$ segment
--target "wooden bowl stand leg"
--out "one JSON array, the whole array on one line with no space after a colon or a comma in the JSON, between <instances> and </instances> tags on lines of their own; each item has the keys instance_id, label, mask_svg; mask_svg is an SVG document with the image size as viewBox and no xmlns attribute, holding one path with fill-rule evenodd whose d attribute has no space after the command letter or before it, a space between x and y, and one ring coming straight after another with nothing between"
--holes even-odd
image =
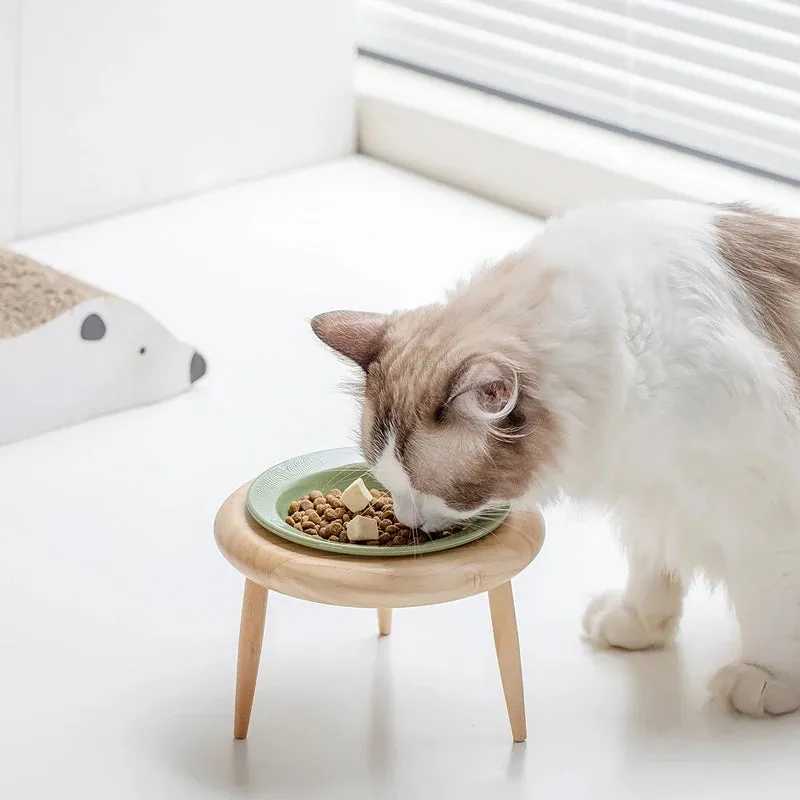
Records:
<instances>
[{"instance_id":1,"label":"wooden bowl stand leg","mask_svg":"<svg viewBox=\"0 0 800 800\"><path fill-rule=\"evenodd\" d=\"M234 725L234 738L245 739L248 731L262 647L268 591L264 587L248 579L245 583L239 638L237 668Z\"/></svg>"},{"instance_id":2,"label":"wooden bowl stand leg","mask_svg":"<svg viewBox=\"0 0 800 800\"><path fill-rule=\"evenodd\" d=\"M510 580L489 591L488 596L496 651L503 690L513 738L514 742L524 742L527 737L526 719L519 639L513 595Z\"/></svg>"},{"instance_id":3,"label":"wooden bowl stand leg","mask_svg":"<svg viewBox=\"0 0 800 800\"><path fill-rule=\"evenodd\" d=\"M495 645L506 705L514 742L524 742L527 736L522 673L517 624L512 590L510 581L489 591L488 595ZM245 584L239 637L234 724L234 737L241 740L247 737L262 647L268 590L247 578ZM377 609L379 634L384 637L391 633L392 609L388 608Z\"/></svg>"},{"instance_id":4,"label":"wooden bowl stand leg","mask_svg":"<svg viewBox=\"0 0 800 800\"><path fill-rule=\"evenodd\" d=\"M379 634L381 636L387 636L391 634L392 620L392 609L388 608L381 608L377 609Z\"/></svg>"}]
</instances>

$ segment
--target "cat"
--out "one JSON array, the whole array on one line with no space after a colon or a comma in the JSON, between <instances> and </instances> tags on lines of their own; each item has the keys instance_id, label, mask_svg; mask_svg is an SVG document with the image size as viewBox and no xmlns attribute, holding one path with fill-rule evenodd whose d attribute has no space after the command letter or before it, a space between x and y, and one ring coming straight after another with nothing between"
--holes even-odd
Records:
<instances>
[{"instance_id":1,"label":"cat","mask_svg":"<svg viewBox=\"0 0 800 800\"><path fill-rule=\"evenodd\" d=\"M607 593L591 601L582 623L586 638L596 646L636 650L667 645L675 635L686 589L698 573L726 588L741 627L741 658L723 667L709 683L714 697L748 715L789 713L800 705L800 222L740 206L713 206L675 201L641 201L578 209L549 222L534 240L456 288L444 303L392 314L334 311L314 317L311 327L321 340L362 369L361 447L372 472L394 494L396 515L405 524L433 531L504 501L545 504L563 495L608 509L616 521L630 568L625 591Z\"/></svg>"}]
</instances>

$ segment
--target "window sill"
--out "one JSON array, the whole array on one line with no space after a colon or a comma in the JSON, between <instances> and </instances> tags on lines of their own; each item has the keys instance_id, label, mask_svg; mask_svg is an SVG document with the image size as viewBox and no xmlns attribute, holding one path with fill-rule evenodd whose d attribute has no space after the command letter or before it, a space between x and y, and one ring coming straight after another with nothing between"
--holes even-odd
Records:
<instances>
[{"instance_id":1,"label":"window sill","mask_svg":"<svg viewBox=\"0 0 800 800\"><path fill-rule=\"evenodd\" d=\"M781 213L800 216L800 188L577 121L362 56L356 68L360 150L365 154L542 218L589 202L654 197L670 197L712 202L746 201Z\"/></svg>"}]
</instances>

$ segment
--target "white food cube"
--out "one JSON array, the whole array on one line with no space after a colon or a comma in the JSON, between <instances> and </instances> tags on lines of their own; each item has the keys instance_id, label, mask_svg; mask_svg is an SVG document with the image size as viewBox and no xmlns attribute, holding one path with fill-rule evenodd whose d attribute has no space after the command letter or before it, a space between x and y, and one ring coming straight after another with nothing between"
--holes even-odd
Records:
<instances>
[{"instance_id":1,"label":"white food cube","mask_svg":"<svg viewBox=\"0 0 800 800\"><path fill-rule=\"evenodd\" d=\"M357 513L362 511L372 502L372 497L363 480L359 478L348 486L342 493L341 500L350 512Z\"/></svg>"},{"instance_id":2,"label":"white food cube","mask_svg":"<svg viewBox=\"0 0 800 800\"><path fill-rule=\"evenodd\" d=\"M351 519L346 525L346 530L347 536L350 541L356 542L377 540L380 534L377 519L370 517L365 517L358 515Z\"/></svg>"}]
</instances>

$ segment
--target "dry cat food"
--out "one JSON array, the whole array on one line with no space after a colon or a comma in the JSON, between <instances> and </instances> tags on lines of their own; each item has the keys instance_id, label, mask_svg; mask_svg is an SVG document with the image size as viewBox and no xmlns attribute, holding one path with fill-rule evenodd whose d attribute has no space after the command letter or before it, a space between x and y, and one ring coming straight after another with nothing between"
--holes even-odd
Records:
<instances>
[{"instance_id":1,"label":"dry cat food","mask_svg":"<svg viewBox=\"0 0 800 800\"><path fill-rule=\"evenodd\" d=\"M317 489L290 503L285 523L314 538L322 538L332 542L361 544L371 546L395 546L417 544L449 536L456 532L455 527L432 533L426 533L399 523L394 514L392 497L387 493L368 489L361 478L343 490L334 489L325 494Z\"/></svg>"}]
</instances>

